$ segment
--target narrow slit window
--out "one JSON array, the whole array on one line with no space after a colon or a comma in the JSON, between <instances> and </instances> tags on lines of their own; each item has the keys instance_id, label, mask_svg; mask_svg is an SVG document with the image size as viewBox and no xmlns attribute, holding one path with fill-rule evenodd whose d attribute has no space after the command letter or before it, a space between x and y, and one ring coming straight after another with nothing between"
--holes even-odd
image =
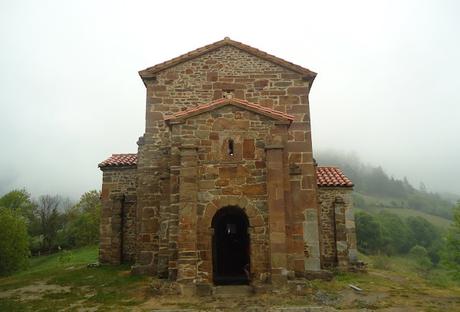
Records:
<instances>
[{"instance_id":1,"label":"narrow slit window","mask_svg":"<svg viewBox=\"0 0 460 312\"><path fill-rule=\"evenodd\" d=\"M231 139L229 139L228 142L228 155L233 156L234 156L234 141Z\"/></svg>"}]
</instances>

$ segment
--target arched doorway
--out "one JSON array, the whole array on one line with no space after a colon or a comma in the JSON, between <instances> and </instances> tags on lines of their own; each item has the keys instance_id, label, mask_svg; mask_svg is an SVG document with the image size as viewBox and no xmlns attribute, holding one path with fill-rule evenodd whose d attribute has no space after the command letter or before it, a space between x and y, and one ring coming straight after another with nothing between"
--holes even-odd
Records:
<instances>
[{"instance_id":1,"label":"arched doorway","mask_svg":"<svg viewBox=\"0 0 460 312\"><path fill-rule=\"evenodd\" d=\"M240 207L230 206L218 210L212 220L212 226L214 230L213 241L213 277L215 285L228 285L249 284L250 260L250 252L248 228L249 224L248 219L245 213Z\"/></svg>"}]
</instances>

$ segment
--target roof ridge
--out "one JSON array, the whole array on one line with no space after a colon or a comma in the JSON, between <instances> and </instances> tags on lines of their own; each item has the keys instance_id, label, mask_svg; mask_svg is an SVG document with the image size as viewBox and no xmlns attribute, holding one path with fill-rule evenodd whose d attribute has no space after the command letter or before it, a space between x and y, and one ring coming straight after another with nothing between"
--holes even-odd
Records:
<instances>
[{"instance_id":1,"label":"roof ridge","mask_svg":"<svg viewBox=\"0 0 460 312\"><path fill-rule=\"evenodd\" d=\"M243 43L233 40L227 37L223 39L196 49L163 62L139 71L140 78L148 78L152 77L157 73L166 69L215 50L227 45L231 46L244 51L257 57L259 57L283 67L290 69L290 70L304 75L312 80L316 77L316 73L306 68L283 59Z\"/></svg>"}]
</instances>

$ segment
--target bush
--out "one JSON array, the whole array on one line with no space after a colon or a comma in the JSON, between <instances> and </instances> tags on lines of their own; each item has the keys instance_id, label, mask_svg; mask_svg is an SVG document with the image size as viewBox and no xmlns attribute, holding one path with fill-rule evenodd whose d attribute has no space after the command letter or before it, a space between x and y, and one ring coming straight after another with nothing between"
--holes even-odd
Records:
<instances>
[{"instance_id":1,"label":"bush","mask_svg":"<svg viewBox=\"0 0 460 312\"><path fill-rule=\"evenodd\" d=\"M460 201L454 209L454 216L453 221L447 235L446 239L446 243L442 254L443 262L445 266L452 270L452 275L456 280L460 280Z\"/></svg>"},{"instance_id":2,"label":"bush","mask_svg":"<svg viewBox=\"0 0 460 312\"><path fill-rule=\"evenodd\" d=\"M417 265L418 270L426 273L432 266L427 250L423 247L418 245L415 245L410 251L410 255L415 261Z\"/></svg>"},{"instance_id":3,"label":"bush","mask_svg":"<svg viewBox=\"0 0 460 312\"><path fill-rule=\"evenodd\" d=\"M62 250L59 255L58 260L60 264L66 264L70 262L74 257L72 252L67 250Z\"/></svg>"},{"instance_id":4,"label":"bush","mask_svg":"<svg viewBox=\"0 0 460 312\"><path fill-rule=\"evenodd\" d=\"M380 255L373 258L372 266L377 269L384 270L390 270L391 268L390 260L388 256L384 255Z\"/></svg>"},{"instance_id":5,"label":"bush","mask_svg":"<svg viewBox=\"0 0 460 312\"><path fill-rule=\"evenodd\" d=\"M359 212L355 214L356 229L357 241L358 249L362 252L366 254L370 254L374 253L380 249L382 242L382 236L380 224L377 222L373 216L367 213Z\"/></svg>"},{"instance_id":6,"label":"bush","mask_svg":"<svg viewBox=\"0 0 460 312\"><path fill-rule=\"evenodd\" d=\"M7 275L24 268L28 266L29 248L29 240L27 232L27 228L24 219L9 209L0 207L0 265L0 275Z\"/></svg>"}]
</instances>

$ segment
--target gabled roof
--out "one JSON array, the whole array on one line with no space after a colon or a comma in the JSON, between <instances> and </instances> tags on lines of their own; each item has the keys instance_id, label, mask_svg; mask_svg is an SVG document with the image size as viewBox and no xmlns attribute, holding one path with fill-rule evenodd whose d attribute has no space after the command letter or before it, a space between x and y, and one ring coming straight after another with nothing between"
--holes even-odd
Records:
<instances>
[{"instance_id":1,"label":"gabled roof","mask_svg":"<svg viewBox=\"0 0 460 312\"><path fill-rule=\"evenodd\" d=\"M186 119L191 117L197 115L216 109L223 106L230 105L236 106L271 118L279 121L283 123L289 123L294 120L294 116L289 114L266 107L240 99L234 98L223 98L211 102L206 104L202 104L173 114L165 117L165 121L172 123L177 122L181 122Z\"/></svg>"},{"instance_id":2,"label":"gabled roof","mask_svg":"<svg viewBox=\"0 0 460 312\"><path fill-rule=\"evenodd\" d=\"M316 73L308 69L292 63L242 43L232 40L228 37L225 37L224 39L197 49L172 59L140 71L139 74L142 78L153 78L158 73L164 70L179 64L195 58L218 49L224 46L231 46L246 52L250 54L273 63L302 75L309 80L314 80Z\"/></svg>"},{"instance_id":3,"label":"gabled roof","mask_svg":"<svg viewBox=\"0 0 460 312\"><path fill-rule=\"evenodd\" d=\"M317 185L319 187L353 187L354 185L351 180L347 178L339 168L335 167L316 167ZM132 167L137 166L137 154L131 154L114 154L104 161L99 164L99 168L112 168L125 167L129 166Z\"/></svg>"},{"instance_id":4,"label":"gabled roof","mask_svg":"<svg viewBox=\"0 0 460 312\"><path fill-rule=\"evenodd\" d=\"M137 164L137 154L112 154L109 158L98 164L99 169L100 168L111 167L119 167L136 166Z\"/></svg>"},{"instance_id":5,"label":"gabled roof","mask_svg":"<svg viewBox=\"0 0 460 312\"><path fill-rule=\"evenodd\" d=\"M320 187L353 187L354 185L350 179L348 179L340 169L336 167L317 167L316 171L317 175L317 185Z\"/></svg>"}]
</instances>

